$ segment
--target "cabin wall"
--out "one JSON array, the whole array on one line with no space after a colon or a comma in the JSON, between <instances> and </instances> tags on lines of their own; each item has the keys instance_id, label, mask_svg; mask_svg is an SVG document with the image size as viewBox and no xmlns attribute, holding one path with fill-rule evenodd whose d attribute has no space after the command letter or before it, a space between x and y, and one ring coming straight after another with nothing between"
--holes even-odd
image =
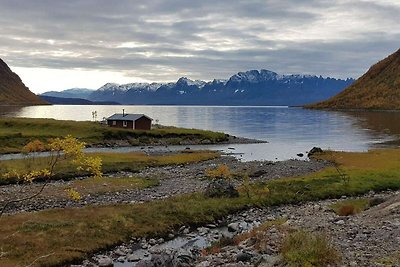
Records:
<instances>
[{"instance_id":1,"label":"cabin wall","mask_svg":"<svg viewBox=\"0 0 400 267\"><path fill-rule=\"evenodd\" d=\"M141 117L135 121L135 125L134 129L141 130L150 130L151 128L151 120L146 117Z\"/></svg>"},{"instance_id":2,"label":"cabin wall","mask_svg":"<svg viewBox=\"0 0 400 267\"><path fill-rule=\"evenodd\" d=\"M133 121L127 121L127 127L124 127L123 125L123 121L117 120L116 119L116 123L114 126L114 120L108 120L107 122L108 126L118 128L134 129L133 128Z\"/></svg>"}]
</instances>

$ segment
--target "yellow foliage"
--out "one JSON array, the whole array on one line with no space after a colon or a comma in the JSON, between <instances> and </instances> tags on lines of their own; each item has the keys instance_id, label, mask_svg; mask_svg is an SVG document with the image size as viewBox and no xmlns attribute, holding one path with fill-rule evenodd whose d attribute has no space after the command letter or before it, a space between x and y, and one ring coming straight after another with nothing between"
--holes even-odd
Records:
<instances>
[{"instance_id":1,"label":"yellow foliage","mask_svg":"<svg viewBox=\"0 0 400 267\"><path fill-rule=\"evenodd\" d=\"M46 145L37 139L27 144L24 148L26 152L37 152L46 150L47 147L51 154L51 159L47 164L46 168L38 170L30 170L30 167L26 166L24 171L26 173L22 173L15 170L10 171L3 175L6 178L17 178L20 182L31 183L38 178L49 178L53 176L55 167L63 160L69 159L71 163L77 165L79 170L84 170L90 173L95 177L102 177L102 161L100 157L94 157L86 156L83 152L86 143L78 141L78 140L70 135L68 135L64 138L55 138L49 141L50 142ZM66 190L66 191L73 200L77 201L81 198L79 193L71 188ZM27 162L35 159L35 154L28 154L30 157ZM47 179L44 181L48 181L51 179Z\"/></svg>"},{"instance_id":2,"label":"yellow foliage","mask_svg":"<svg viewBox=\"0 0 400 267\"><path fill-rule=\"evenodd\" d=\"M77 201L81 200L81 195L76 190L72 188L67 188L69 189L65 189L65 191L69 196L72 200Z\"/></svg>"},{"instance_id":3,"label":"yellow foliage","mask_svg":"<svg viewBox=\"0 0 400 267\"><path fill-rule=\"evenodd\" d=\"M216 179L221 178L226 179L230 179L231 175L231 173L228 166L225 164L220 164L216 169L210 170L210 169L206 171L206 175L211 178Z\"/></svg>"},{"instance_id":4,"label":"yellow foliage","mask_svg":"<svg viewBox=\"0 0 400 267\"><path fill-rule=\"evenodd\" d=\"M83 169L91 173L94 177L98 178L102 177L102 159L99 157L90 157L86 156L74 161L74 163L79 165L78 167L78 171L79 169Z\"/></svg>"},{"instance_id":5,"label":"yellow foliage","mask_svg":"<svg viewBox=\"0 0 400 267\"><path fill-rule=\"evenodd\" d=\"M30 142L23 147L23 151L28 153L35 152L41 152L46 150L46 147L44 143L37 139Z\"/></svg>"},{"instance_id":6,"label":"yellow foliage","mask_svg":"<svg viewBox=\"0 0 400 267\"><path fill-rule=\"evenodd\" d=\"M39 177L47 177L51 176L51 172L47 169L45 169L36 171L34 170L29 172L29 173L22 175L22 180L26 182L32 183L33 181L34 180Z\"/></svg>"},{"instance_id":7,"label":"yellow foliage","mask_svg":"<svg viewBox=\"0 0 400 267\"><path fill-rule=\"evenodd\" d=\"M49 150L55 152L63 152L63 153L66 157L70 157L79 158L83 156L83 150L85 147L85 143L79 141L75 138L70 135L68 135L64 138L55 138L50 141L48 145Z\"/></svg>"}]
</instances>

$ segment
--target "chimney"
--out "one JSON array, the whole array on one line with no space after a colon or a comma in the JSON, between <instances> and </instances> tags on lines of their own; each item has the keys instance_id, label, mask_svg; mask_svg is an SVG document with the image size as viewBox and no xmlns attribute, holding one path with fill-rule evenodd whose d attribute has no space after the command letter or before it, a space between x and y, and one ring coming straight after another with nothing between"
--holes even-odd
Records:
<instances>
[{"instance_id":1,"label":"chimney","mask_svg":"<svg viewBox=\"0 0 400 267\"><path fill-rule=\"evenodd\" d=\"M123 117L125 117L125 110L123 108Z\"/></svg>"}]
</instances>

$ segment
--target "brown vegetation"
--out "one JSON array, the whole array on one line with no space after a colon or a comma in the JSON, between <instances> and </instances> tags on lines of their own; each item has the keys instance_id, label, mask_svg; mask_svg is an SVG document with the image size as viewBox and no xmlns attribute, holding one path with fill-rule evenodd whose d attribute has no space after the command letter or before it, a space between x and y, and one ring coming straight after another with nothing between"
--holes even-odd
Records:
<instances>
[{"instance_id":1,"label":"brown vegetation","mask_svg":"<svg viewBox=\"0 0 400 267\"><path fill-rule=\"evenodd\" d=\"M400 48L399 50L372 66L366 73L350 86L337 95L325 101L318 103L305 106L306 108L325 109L368 109L391 110L400 110Z\"/></svg>"},{"instance_id":2,"label":"brown vegetation","mask_svg":"<svg viewBox=\"0 0 400 267\"><path fill-rule=\"evenodd\" d=\"M43 105L48 103L37 96L30 91L23 83L19 76L10 70L10 69L4 61L0 59L0 105Z\"/></svg>"}]
</instances>

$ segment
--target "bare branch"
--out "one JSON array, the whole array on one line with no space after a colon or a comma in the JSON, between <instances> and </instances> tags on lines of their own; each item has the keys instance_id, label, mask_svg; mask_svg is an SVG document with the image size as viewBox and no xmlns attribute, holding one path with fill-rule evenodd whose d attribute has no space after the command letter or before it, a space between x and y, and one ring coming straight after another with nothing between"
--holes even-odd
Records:
<instances>
[{"instance_id":1,"label":"bare branch","mask_svg":"<svg viewBox=\"0 0 400 267\"><path fill-rule=\"evenodd\" d=\"M35 259L33 262L28 265L26 265L26 267L30 267L34 265L35 263L41 259L49 257L55 254L53 251L52 253L45 255L43 255Z\"/></svg>"}]
</instances>

